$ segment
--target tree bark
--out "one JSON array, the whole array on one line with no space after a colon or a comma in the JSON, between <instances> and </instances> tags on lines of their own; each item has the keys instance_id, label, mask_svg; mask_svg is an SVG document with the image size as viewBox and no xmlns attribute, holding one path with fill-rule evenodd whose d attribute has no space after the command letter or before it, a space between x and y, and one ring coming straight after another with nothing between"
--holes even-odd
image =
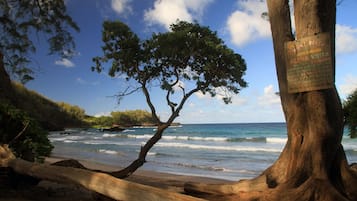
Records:
<instances>
[{"instance_id":1,"label":"tree bark","mask_svg":"<svg viewBox=\"0 0 357 201\"><path fill-rule=\"evenodd\" d=\"M16 99L14 97L14 96L10 77L6 71L3 61L3 56L1 52L0 53L0 101L2 101L7 100L7 101Z\"/></svg>"},{"instance_id":2,"label":"tree bark","mask_svg":"<svg viewBox=\"0 0 357 201\"><path fill-rule=\"evenodd\" d=\"M186 191L193 194L197 193L204 194L209 199L214 195L223 195L223 199L250 200L254 199L259 200L307 200L311 201L318 200L330 201L337 200L357 200L357 176L349 168L341 142L343 131L343 115L340 100L335 87L328 89L296 93L288 93L286 53L284 47L286 42L295 40L292 33L288 0L268 0L268 7L274 46L275 59L280 91L280 95L287 126L288 140L278 160L258 177L251 180L240 181L235 184L217 185L187 184ZM330 34L330 38L333 66L333 74L335 70L335 49L334 51L336 0L294 0L294 7L297 39L326 32Z\"/></svg>"},{"instance_id":3,"label":"tree bark","mask_svg":"<svg viewBox=\"0 0 357 201\"><path fill-rule=\"evenodd\" d=\"M116 200L131 201L139 201L143 200L152 201L175 201L179 200L186 201L203 201L203 199L193 197L160 189L131 182L115 178L107 174L89 171L88 170L73 168L48 165L28 162L21 159L17 159L8 148L7 146L0 146L0 167L9 167L18 173L38 178L66 184L73 184L101 194Z\"/></svg>"}]
</instances>

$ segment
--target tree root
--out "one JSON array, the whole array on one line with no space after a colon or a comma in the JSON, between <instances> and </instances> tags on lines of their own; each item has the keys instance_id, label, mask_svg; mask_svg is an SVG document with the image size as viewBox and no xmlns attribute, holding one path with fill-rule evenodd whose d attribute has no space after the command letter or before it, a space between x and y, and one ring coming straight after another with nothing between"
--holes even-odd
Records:
<instances>
[{"instance_id":1,"label":"tree root","mask_svg":"<svg viewBox=\"0 0 357 201\"><path fill-rule=\"evenodd\" d=\"M226 200L253 201L251 200L268 201L279 201L281 200L298 201L356 201L357 199L356 191L357 189L356 185L357 179L352 179L345 183L349 185L355 185L353 186L349 186L342 192L338 191L334 185L328 180L311 177L306 180L305 182L298 186L294 186L295 182L291 181L281 184L280 184L273 188L269 188L264 179L264 175L263 175L251 180L244 180L239 182L223 184L212 184L190 183L185 183L185 192L190 195L191 195L209 200L221 201Z\"/></svg>"}]
</instances>

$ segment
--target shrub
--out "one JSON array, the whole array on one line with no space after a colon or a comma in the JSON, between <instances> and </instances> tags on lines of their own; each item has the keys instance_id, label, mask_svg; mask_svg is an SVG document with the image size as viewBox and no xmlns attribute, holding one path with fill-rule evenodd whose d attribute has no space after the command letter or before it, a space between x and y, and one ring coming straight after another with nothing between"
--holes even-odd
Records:
<instances>
[{"instance_id":1,"label":"shrub","mask_svg":"<svg viewBox=\"0 0 357 201\"><path fill-rule=\"evenodd\" d=\"M51 152L53 148L48 138L48 132L39 126L39 123L33 119L29 117L29 115L22 111L16 108L12 105L4 101L0 103L0 144L8 144L12 149L17 157L25 159L25 160L34 161L34 160L41 161L43 160L43 156L48 156Z\"/></svg>"}]
</instances>

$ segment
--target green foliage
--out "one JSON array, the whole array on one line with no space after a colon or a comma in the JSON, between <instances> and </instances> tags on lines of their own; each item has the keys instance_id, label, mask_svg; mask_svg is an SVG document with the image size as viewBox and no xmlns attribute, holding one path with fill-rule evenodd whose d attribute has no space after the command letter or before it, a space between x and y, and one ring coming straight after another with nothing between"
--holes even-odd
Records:
<instances>
[{"instance_id":1,"label":"green foliage","mask_svg":"<svg viewBox=\"0 0 357 201\"><path fill-rule=\"evenodd\" d=\"M42 33L49 43L49 53L52 54L57 53L63 57L69 57L73 55L74 44L74 40L71 34L67 29L70 28L79 31L78 27L69 15L66 14L66 8L64 0L29 0L23 1L15 0L0 0L0 45L0 51L4 56L4 63L7 70L18 77L23 83L34 78L30 75L34 72L28 67L30 60L28 53L36 51L36 47L32 41L31 36Z\"/></svg>"},{"instance_id":2,"label":"green foliage","mask_svg":"<svg viewBox=\"0 0 357 201\"><path fill-rule=\"evenodd\" d=\"M85 111L77 106L73 106L67 103L59 102L61 103L56 103L49 99L34 91L28 90L23 85L19 83L13 82L12 84L14 91L16 100L10 100L16 107L21 109L25 111L40 123L43 128L49 130L61 130L66 127L78 127L87 126L84 122Z\"/></svg>"},{"instance_id":3,"label":"green foliage","mask_svg":"<svg viewBox=\"0 0 357 201\"><path fill-rule=\"evenodd\" d=\"M111 127L113 124L113 118L110 116L103 116L97 117L87 116L85 119L86 122L90 125L95 128Z\"/></svg>"},{"instance_id":4,"label":"green foliage","mask_svg":"<svg viewBox=\"0 0 357 201\"><path fill-rule=\"evenodd\" d=\"M112 112L111 115L113 119L113 123L116 124L126 126L148 125L155 125L155 121L152 117L151 113L147 112L149 111L141 110L130 110L126 111L120 111Z\"/></svg>"},{"instance_id":5,"label":"green foliage","mask_svg":"<svg viewBox=\"0 0 357 201\"><path fill-rule=\"evenodd\" d=\"M35 120L29 117L26 113L3 101L0 104L0 144L9 144L15 153L16 156L31 161L36 159L41 162L43 156L48 156L53 148L53 147L47 137L48 134L47 131L43 130Z\"/></svg>"},{"instance_id":6,"label":"green foliage","mask_svg":"<svg viewBox=\"0 0 357 201\"><path fill-rule=\"evenodd\" d=\"M63 111L72 116L72 117L80 120L85 118L85 110L81 108L80 107L75 105L71 105L67 103L63 102L59 102L57 103L60 108L62 108Z\"/></svg>"},{"instance_id":7,"label":"green foliage","mask_svg":"<svg viewBox=\"0 0 357 201\"><path fill-rule=\"evenodd\" d=\"M143 110L129 110L125 111L117 111L111 112L111 116L90 117L86 117L86 121L92 126L96 128L102 128L111 127L114 125L118 125L123 127L140 126L156 125L156 123L152 116L150 112Z\"/></svg>"},{"instance_id":8,"label":"green foliage","mask_svg":"<svg viewBox=\"0 0 357 201\"><path fill-rule=\"evenodd\" d=\"M150 84L155 85L159 84L162 90L167 91L168 95L166 97L169 105L173 109L178 105L171 100L170 94L174 94L179 84L187 82L194 83L194 87L188 90L182 85L178 87L182 90L185 99L193 93L200 91L215 97L219 92L225 103L229 103L233 94L237 94L241 88L246 87L247 83L242 78L246 69L246 63L240 55L235 53L224 44L223 40L217 37L216 32L212 32L208 27L203 27L196 23L191 23L179 21L171 26L171 31L165 33L153 34L151 38L140 41L136 34L131 31L129 27L121 22L116 21L114 22L106 21L103 25L103 31L102 33L104 45L102 49L105 56L92 58L96 65L91 69L99 72L103 70L102 63L111 62L111 66L108 72L110 76L120 75L125 76L127 80L133 79L139 84L139 88L145 87ZM125 95L130 93L122 93Z\"/></svg>"},{"instance_id":9,"label":"green foliage","mask_svg":"<svg viewBox=\"0 0 357 201\"><path fill-rule=\"evenodd\" d=\"M351 138L356 138L357 136L357 91L356 89L353 93L348 96L346 101L343 104L343 108L345 120L345 122L349 129Z\"/></svg>"},{"instance_id":10,"label":"green foliage","mask_svg":"<svg viewBox=\"0 0 357 201\"><path fill-rule=\"evenodd\" d=\"M218 95L226 104L230 103L233 95L237 93L248 84L242 79L246 69L246 65L244 59L227 47L221 39L207 27L203 27L196 23L191 23L179 21L171 26L171 31L164 33L153 34L150 38L141 41L136 34L132 32L128 26L121 22L117 21L107 21L103 23L102 39L104 43L102 47L104 55L93 58L94 65L91 70L99 72L104 70L103 64L110 62L111 66L108 71L109 76L116 76L125 77L126 81L134 84L120 92L117 96L120 99L137 91L141 90L151 111L152 117L156 124L163 124L156 112L155 106L151 99L150 89L158 85L165 94L164 100L171 110L171 114L164 125L170 125L179 114L188 98L196 92L209 93L212 97Z\"/></svg>"}]
</instances>

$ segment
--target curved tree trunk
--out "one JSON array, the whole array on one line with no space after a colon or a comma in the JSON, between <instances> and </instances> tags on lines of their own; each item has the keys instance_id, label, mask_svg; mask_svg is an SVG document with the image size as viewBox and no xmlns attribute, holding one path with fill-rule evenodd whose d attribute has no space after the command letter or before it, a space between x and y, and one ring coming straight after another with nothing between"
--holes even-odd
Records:
<instances>
[{"instance_id":1,"label":"curved tree trunk","mask_svg":"<svg viewBox=\"0 0 357 201\"><path fill-rule=\"evenodd\" d=\"M269 17L272 31L276 64L282 105L287 125L288 140L280 156L276 162L255 179L242 181L234 184L218 185L187 184L185 190L193 194L198 193L209 199L231 200L295 200L308 201L319 200L324 201L347 200L357 200L357 175L349 168L341 142L343 131L343 115L340 100L335 87L327 89L296 93L288 93L286 53L284 47L286 42L294 40L291 28L290 14L288 0L268 0ZM333 74L335 67L334 49L336 0L294 0L294 7L297 39L326 32L330 34L332 54Z\"/></svg>"},{"instance_id":2,"label":"curved tree trunk","mask_svg":"<svg viewBox=\"0 0 357 201\"><path fill-rule=\"evenodd\" d=\"M112 172L108 173L117 178L121 178L122 179L127 177L131 175L132 174L146 162L146 158L147 154L154 145L160 140L165 129L169 127L169 126L172 122L170 123L166 123L159 125L155 134L148 140L144 146L142 146L139 154L137 159L132 162L132 163L122 170Z\"/></svg>"}]
</instances>

